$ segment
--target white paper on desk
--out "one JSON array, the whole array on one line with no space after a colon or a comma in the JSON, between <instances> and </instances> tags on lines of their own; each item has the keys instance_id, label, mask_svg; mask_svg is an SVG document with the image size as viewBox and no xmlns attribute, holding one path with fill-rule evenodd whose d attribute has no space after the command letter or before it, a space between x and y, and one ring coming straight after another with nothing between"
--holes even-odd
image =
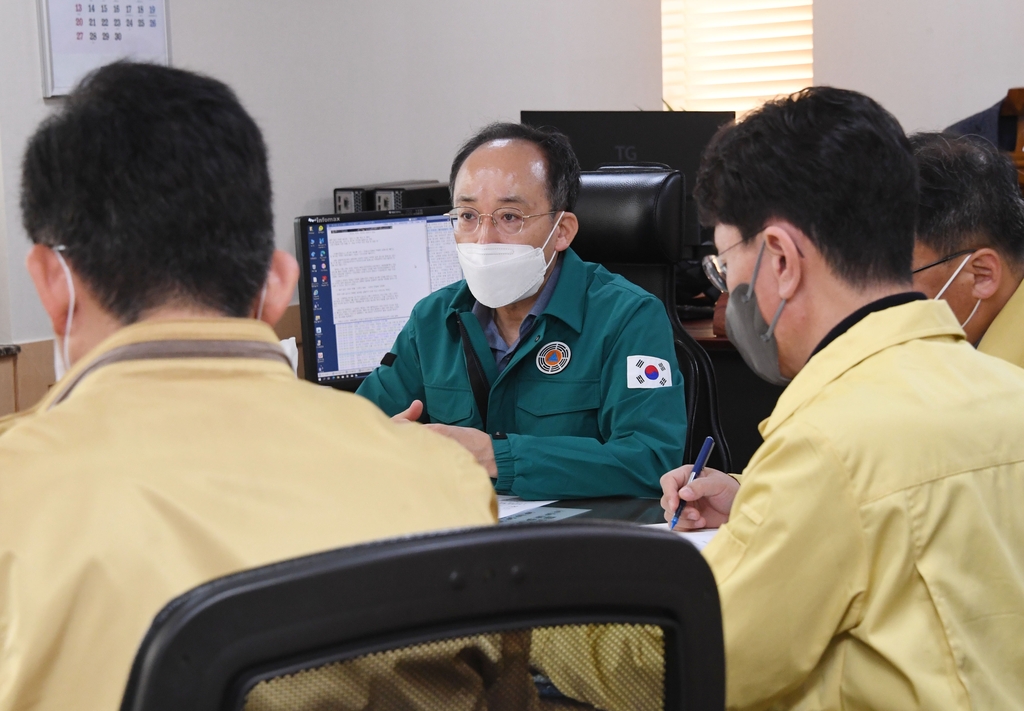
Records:
<instances>
[{"instance_id":1,"label":"white paper on desk","mask_svg":"<svg viewBox=\"0 0 1024 711\"><path fill-rule=\"evenodd\" d=\"M554 501L529 501L523 500L516 496L508 495L497 495L498 505L498 518L501 519L550 504L555 503Z\"/></svg>"},{"instance_id":2,"label":"white paper on desk","mask_svg":"<svg viewBox=\"0 0 1024 711\"><path fill-rule=\"evenodd\" d=\"M553 507L546 507L544 508L536 508L518 513L505 518L501 522L502 524L521 523L536 523L557 521L589 512L588 509L563 508Z\"/></svg>"},{"instance_id":3,"label":"white paper on desk","mask_svg":"<svg viewBox=\"0 0 1024 711\"><path fill-rule=\"evenodd\" d=\"M693 531L672 531L676 534L688 540L699 550L703 550L719 530L718 528L712 528ZM668 530L668 523L647 524L643 527Z\"/></svg>"}]
</instances>

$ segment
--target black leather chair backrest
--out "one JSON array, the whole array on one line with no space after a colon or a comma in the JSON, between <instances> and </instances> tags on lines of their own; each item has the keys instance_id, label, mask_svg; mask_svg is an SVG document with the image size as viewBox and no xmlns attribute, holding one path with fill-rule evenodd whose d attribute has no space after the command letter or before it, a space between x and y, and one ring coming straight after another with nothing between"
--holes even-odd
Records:
<instances>
[{"instance_id":1,"label":"black leather chair backrest","mask_svg":"<svg viewBox=\"0 0 1024 711\"><path fill-rule=\"evenodd\" d=\"M323 693L300 694L304 676L324 672L314 684L347 699L352 679L331 669L388 650L422 650L424 643L510 631L513 635L545 630L573 628L581 632L546 659L572 674L574 659L592 663L586 637L593 625L617 625L617 632L641 630L635 639L650 651L660 647L662 677L632 673L647 668L649 656L634 664L627 658L606 676L625 694L647 691L661 698L651 708L704 710L724 708L724 653L719 599L714 577L699 551L681 537L626 524L580 522L496 526L379 542L335 550L246 571L207 583L173 600L157 615L135 658L120 711L238 711L260 684L283 682L276 707L299 711L334 708ZM374 667L374 696L386 698L397 687L422 689L442 676L458 679L465 674L443 663L418 676L415 658L404 668ZM496 695L490 708L523 708L512 685L487 691ZM462 671L487 661L458 654ZM452 699L441 699L414 708L450 709ZM403 703L381 703L371 708L409 708ZM524 664L522 678L530 691L534 684ZM661 628L656 638L646 631ZM554 680L553 666L544 670Z\"/></svg>"},{"instance_id":2,"label":"black leather chair backrest","mask_svg":"<svg viewBox=\"0 0 1024 711\"><path fill-rule=\"evenodd\" d=\"M655 295L665 303L675 340L677 356L685 383L688 423L684 462L692 462L706 435L714 436L716 445L711 464L730 472L731 458L727 441L719 420L717 390L713 366L706 352L683 327L676 307L676 266L684 260L683 225L686 190L684 175L669 168L617 166L582 173L580 194L574 211L581 227L571 247L583 260L599 263Z\"/></svg>"},{"instance_id":3,"label":"black leather chair backrest","mask_svg":"<svg viewBox=\"0 0 1024 711\"><path fill-rule=\"evenodd\" d=\"M583 260L599 263L656 295L667 304L675 297L666 291L672 282L675 265L682 260L682 231L685 188L685 178L680 172L666 169L621 169L616 168L582 173L579 198L574 211L580 221L580 233L572 247Z\"/></svg>"}]
</instances>

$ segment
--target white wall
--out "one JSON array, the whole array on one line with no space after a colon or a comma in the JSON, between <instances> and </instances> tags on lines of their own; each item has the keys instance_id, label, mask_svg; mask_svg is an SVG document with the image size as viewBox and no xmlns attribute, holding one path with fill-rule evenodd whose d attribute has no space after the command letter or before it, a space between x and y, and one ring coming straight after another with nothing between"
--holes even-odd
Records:
<instances>
[{"instance_id":1,"label":"white wall","mask_svg":"<svg viewBox=\"0 0 1024 711\"><path fill-rule=\"evenodd\" d=\"M456 147L474 130L490 120L517 120L521 109L659 110L661 93L660 0L518 0L514 3L491 0L372 0L368 3L334 0L168 0L173 65L207 73L231 85L262 128L269 147L275 194L275 227L279 247L293 250L292 219L299 215L332 212L332 188L347 184L412 178L445 179ZM50 337L50 329L22 265L27 246L18 211L19 165L27 136L57 101L42 101L35 0L0 1L0 160L6 218L0 226L0 343L28 341Z\"/></svg>"},{"instance_id":2,"label":"white wall","mask_svg":"<svg viewBox=\"0 0 1024 711\"><path fill-rule=\"evenodd\" d=\"M1020 0L819 0L814 3L814 83L858 90L872 96L892 112L909 132L925 129L936 131L992 105L1005 96L1008 88L1024 86L1024 2Z\"/></svg>"}]
</instances>

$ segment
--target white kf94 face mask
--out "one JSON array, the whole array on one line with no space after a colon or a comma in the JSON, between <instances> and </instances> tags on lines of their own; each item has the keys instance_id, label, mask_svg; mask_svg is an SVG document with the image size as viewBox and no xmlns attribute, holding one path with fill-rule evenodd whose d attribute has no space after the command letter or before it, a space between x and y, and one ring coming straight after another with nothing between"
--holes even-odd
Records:
<instances>
[{"instance_id":1,"label":"white kf94 face mask","mask_svg":"<svg viewBox=\"0 0 1024 711\"><path fill-rule=\"evenodd\" d=\"M527 245L496 243L485 244L465 243L457 245L458 258L469 289L478 302L490 308L500 308L537 294L543 282L546 272L557 253L553 252L551 259L545 261L544 250L564 216L564 210L559 215L543 245L538 248Z\"/></svg>"}]
</instances>

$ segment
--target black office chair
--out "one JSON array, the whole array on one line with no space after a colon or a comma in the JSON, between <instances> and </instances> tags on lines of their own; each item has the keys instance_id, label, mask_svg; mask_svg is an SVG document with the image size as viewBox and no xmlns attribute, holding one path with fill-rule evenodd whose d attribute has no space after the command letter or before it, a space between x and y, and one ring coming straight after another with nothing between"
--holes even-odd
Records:
<instances>
[{"instance_id":1,"label":"black office chair","mask_svg":"<svg viewBox=\"0 0 1024 711\"><path fill-rule=\"evenodd\" d=\"M717 389L714 368L707 353L684 328L679 318L676 305L676 267L683 259L682 226L686 179L680 172L666 168L623 166L583 173L580 194L575 210L580 226L572 247L583 260L599 263L655 295L665 303L675 340L677 358L684 377L688 423L684 455L684 462L692 462L706 436L712 435L717 443L710 463L724 471L731 471L731 454L720 420Z\"/></svg>"},{"instance_id":2,"label":"black office chair","mask_svg":"<svg viewBox=\"0 0 1024 711\"><path fill-rule=\"evenodd\" d=\"M362 708L383 709L556 709L605 708L724 709L724 658L720 610L715 580L699 551L674 534L621 524L583 522L479 528L375 543L331 551L247 571L207 583L175 599L158 614L136 655L120 710L125 711L199 711L287 709L291 711ZM643 665L628 663L589 674L593 646L630 650L626 659L647 659Z\"/></svg>"}]
</instances>

